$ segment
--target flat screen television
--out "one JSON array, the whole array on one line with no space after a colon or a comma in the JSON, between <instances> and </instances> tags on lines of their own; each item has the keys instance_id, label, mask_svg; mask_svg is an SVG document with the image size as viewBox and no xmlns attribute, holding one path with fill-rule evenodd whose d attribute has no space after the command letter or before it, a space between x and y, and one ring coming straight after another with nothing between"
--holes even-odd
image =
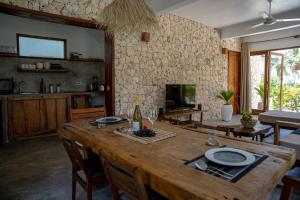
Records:
<instances>
[{"instance_id":1,"label":"flat screen television","mask_svg":"<svg viewBox=\"0 0 300 200\"><path fill-rule=\"evenodd\" d=\"M167 84L166 87L166 111L178 110L190 108L194 108L195 107L196 89L196 85L188 84Z\"/></svg>"}]
</instances>

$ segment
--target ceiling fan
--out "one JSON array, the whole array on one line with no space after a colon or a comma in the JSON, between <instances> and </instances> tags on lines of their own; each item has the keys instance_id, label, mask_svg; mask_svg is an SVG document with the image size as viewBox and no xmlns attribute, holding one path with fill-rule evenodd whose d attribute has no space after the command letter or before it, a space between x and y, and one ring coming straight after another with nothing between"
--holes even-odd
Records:
<instances>
[{"instance_id":1,"label":"ceiling fan","mask_svg":"<svg viewBox=\"0 0 300 200\"><path fill-rule=\"evenodd\" d=\"M266 25L272 25L278 22L292 22L299 21L300 23L300 18L283 19L277 19L272 16L272 12L271 8L272 2L274 0L267 0L269 4L269 12L264 12L262 18L263 18L263 22L255 25L250 28L255 28Z\"/></svg>"}]
</instances>

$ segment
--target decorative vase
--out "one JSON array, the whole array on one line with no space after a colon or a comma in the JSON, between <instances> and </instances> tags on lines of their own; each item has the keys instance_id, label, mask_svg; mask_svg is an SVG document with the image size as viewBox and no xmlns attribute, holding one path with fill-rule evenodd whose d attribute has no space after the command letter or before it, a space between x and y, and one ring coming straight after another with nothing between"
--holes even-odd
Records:
<instances>
[{"instance_id":1,"label":"decorative vase","mask_svg":"<svg viewBox=\"0 0 300 200\"><path fill-rule=\"evenodd\" d=\"M259 109L257 110L263 110L263 103L262 102L258 102L257 108Z\"/></svg>"},{"instance_id":2,"label":"decorative vase","mask_svg":"<svg viewBox=\"0 0 300 200\"><path fill-rule=\"evenodd\" d=\"M224 121L231 121L233 112L233 106L230 104L224 104L221 109L221 114L223 122Z\"/></svg>"}]
</instances>

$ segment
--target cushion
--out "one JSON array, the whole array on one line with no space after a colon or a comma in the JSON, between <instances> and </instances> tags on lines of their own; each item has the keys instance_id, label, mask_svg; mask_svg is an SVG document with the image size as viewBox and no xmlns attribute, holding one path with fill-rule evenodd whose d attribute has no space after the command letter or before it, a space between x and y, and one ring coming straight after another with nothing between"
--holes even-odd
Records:
<instances>
[{"instance_id":1,"label":"cushion","mask_svg":"<svg viewBox=\"0 0 300 200\"><path fill-rule=\"evenodd\" d=\"M300 112L292 112L282 111L274 110L270 110L270 111L262 113L259 114L258 119L260 122L265 123L269 123L273 124L277 121L279 120L282 121L295 122L299 122L300 124Z\"/></svg>"},{"instance_id":2,"label":"cushion","mask_svg":"<svg viewBox=\"0 0 300 200\"><path fill-rule=\"evenodd\" d=\"M296 134L289 134L287 137L280 139L280 145L283 146L295 149L296 151L296 159L299 160L300 160L300 135Z\"/></svg>"}]
</instances>

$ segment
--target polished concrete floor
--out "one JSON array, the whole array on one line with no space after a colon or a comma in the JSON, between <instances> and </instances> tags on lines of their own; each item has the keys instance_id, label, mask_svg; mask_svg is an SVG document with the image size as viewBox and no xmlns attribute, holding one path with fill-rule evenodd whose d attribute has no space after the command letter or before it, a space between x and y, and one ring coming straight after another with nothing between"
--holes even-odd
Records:
<instances>
[{"instance_id":1,"label":"polished concrete floor","mask_svg":"<svg viewBox=\"0 0 300 200\"><path fill-rule=\"evenodd\" d=\"M59 141L57 136L51 136L53 137L48 137L15 142L12 144L0 147L0 199L3 200L71 200L71 164L68 157ZM96 188L94 191L94 199L108 200L112 199L111 193L108 187L104 188ZM78 200L82 200L86 199L85 193L78 184L77 187L77 192Z\"/></svg>"},{"instance_id":2,"label":"polished concrete floor","mask_svg":"<svg viewBox=\"0 0 300 200\"><path fill-rule=\"evenodd\" d=\"M62 146L59 141L57 136L51 136L42 138L20 141L8 145L0 146L0 199L3 200L71 200L71 164ZM109 187L105 187L103 188L95 188L94 193L94 199L104 200L113 199ZM280 188L276 188L267 198L269 200L274 200L279 199ZM85 200L85 192L77 185L77 200ZM291 199L300 199L300 196L296 195Z\"/></svg>"}]
</instances>

